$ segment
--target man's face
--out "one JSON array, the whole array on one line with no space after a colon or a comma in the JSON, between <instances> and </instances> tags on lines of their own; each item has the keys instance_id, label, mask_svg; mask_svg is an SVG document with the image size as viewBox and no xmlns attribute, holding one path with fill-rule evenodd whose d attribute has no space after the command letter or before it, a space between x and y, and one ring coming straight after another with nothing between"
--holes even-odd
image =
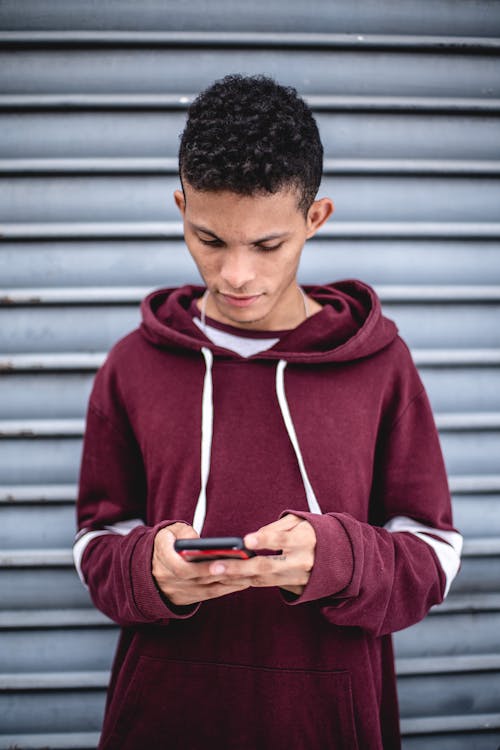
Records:
<instances>
[{"instance_id":1,"label":"man's face","mask_svg":"<svg viewBox=\"0 0 500 750\"><path fill-rule=\"evenodd\" d=\"M299 208L296 190L283 190L274 194L243 196L227 191L199 191L186 184L184 188L185 195L180 191L175 191L175 200L183 216L186 244L210 293L206 309L207 315L221 322L245 329L270 330L281 330L294 327L304 320L304 306L296 279L299 260L306 239L312 236L333 211L333 205L329 199L314 202L306 218Z\"/></svg>"}]
</instances>

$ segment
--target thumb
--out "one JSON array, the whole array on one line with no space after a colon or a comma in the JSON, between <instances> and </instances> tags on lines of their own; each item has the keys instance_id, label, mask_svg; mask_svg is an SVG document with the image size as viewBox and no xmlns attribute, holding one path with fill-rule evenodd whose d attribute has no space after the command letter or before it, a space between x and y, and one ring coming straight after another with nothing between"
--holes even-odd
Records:
<instances>
[{"instance_id":1,"label":"thumb","mask_svg":"<svg viewBox=\"0 0 500 750\"><path fill-rule=\"evenodd\" d=\"M198 534L193 527L186 523L182 522L177 522L168 526L164 527L164 531L168 531L174 538L179 539L194 539L199 538L199 534Z\"/></svg>"},{"instance_id":2,"label":"thumb","mask_svg":"<svg viewBox=\"0 0 500 750\"><path fill-rule=\"evenodd\" d=\"M163 532L163 538L166 543L170 546L172 546L175 540L175 536L172 533L167 527Z\"/></svg>"}]
</instances>

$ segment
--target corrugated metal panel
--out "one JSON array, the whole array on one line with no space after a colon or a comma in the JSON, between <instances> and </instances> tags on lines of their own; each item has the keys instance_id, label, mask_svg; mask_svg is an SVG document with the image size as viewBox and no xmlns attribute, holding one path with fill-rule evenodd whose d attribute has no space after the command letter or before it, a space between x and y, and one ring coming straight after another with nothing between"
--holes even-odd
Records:
<instances>
[{"instance_id":1,"label":"corrugated metal panel","mask_svg":"<svg viewBox=\"0 0 500 750\"><path fill-rule=\"evenodd\" d=\"M85 159L81 168L87 170L94 159L105 159L117 169L124 163L129 165L133 159L154 160L156 164L168 166L176 150L185 119L184 111L164 111L115 111L111 110L66 112L56 111L2 111L2 140L0 144L0 159L10 161L12 170L20 160L36 160L33 169L43 159L54 159L62 168L68 159L67 169L76 159ZM486 114L479 119L465 114L459 118L442 113L333 111L316 113L326 153L332 158L332 170L339 171L339 159L359 159L361 169L371 159L438 159L443 165L443 160L485 160L498 159L498 126L496 117ZM6 170L9 163L1 161L0 168ZM447 137L443 139L443 128Z\"/></svg>"},{"instance_id":2,"label":"corrugated metal panel","mask_svg":"<svg viewBox=\"0 0 500 750\"><path fill-rule=\"evenodd\" d=\"M62 3L51 0L23 0L21 8L15 0L3 0L0 10L0 28L16 30L126 30L135 29L140 30L261 31L316 32L396 34L408 32L419 34L446 35L450 34L488 36L500 27L500 10L497 3L484 1L471 3L467 0L437 0L426 6L424 14L420 5L410 0L402 0L396 4L390 0L367 0L354 4L347 0L338 0L334 3L314 3L306 6L301 0L287 0L285 13L282 0L254 0L251 7L231 0L219 0L215 3L208 0L200 0L190 3L180 3L175 0L164 0L161 4L154 0L142 0L140 6L133 0L107 0L91 6L75 1Z\"/></svg>"},{"instance_id":3,"label":"corrugated metal panel","mask_svg":"<svg viewBox=\"0 0 500 750\"><path fill-rule=\"evenodd\" d=\"M134 92L151 93L167 91L181 95L197 91L228 71L256 74L264 70L287 84L300 87L304 92L316 95L401 96L421 96L424 78L426 95L430 97L499 97L500 83L495 56L488 50L469 56L451 46L445 58L441 50L406 51L399 48L374 50L366 45L359 44L357 49L342 48L307 50L299 48L290 53L290 49L244 49L174 47L152 46L146 41L138 48L87 48L74 44L69 48L44 47L18 50L15 58L8 48L0 52L0 86L5 94L25 95L62 94L125 94ZM335 75L325 75L325 70L335 71ZM264 42L260 34L256 46Z\"/></svg>"},{"instance_id":4,"label":"corrugated metal panel","mask_svg":"<svg viewBox=\"0 0 500 750\"><path fill-rule=\"evenodd\" d=\"M229 71L266 72L298 87L316 109L327 157L323 190L336 199L336 219L307 247L300 271L303 283L353 276L373 282L410 345L430 395L443 442L457 522L467 536L463 567L447 602L418 625L395 636L405 750L491 748L500 744L500 246L500 84L500 5L491 2L437 1L422 11L417 2L322 3L315 14L301 2L276 0L244 4L109 1L91 5L48 1L0 4L0 217L4 241L0 250L0 593L0 748L96 748L116 628L94 609L72 569L69 553L85 406L94 373L110 345L138 322L137 302L148 289L199 279L182 243L180 222L168 197L176 186L175 155L187 104L204 84Z\"/></svg>"},{"instance_id":5,"label":"corrugated metal panel","mask_svg":"<svg viewBox=\"0 0 500 750\"><path fill-rule=\"evenodd\" d=\"M0 221L21 224L29 222L150 222L173 221L177 219L175 206L166 205L165 196L170 196L178 186L178 178L152 174L145 176L124 174L115 176L70 176L64 175L5 177L2 188L3 198L0 207ZM499 180L489 176L449 177L413 175L404 176L388 175L382 174L377 175L341 175L324 178L321 188L322 193L336 196L337 222L446 222L463 221L463 206L467 202L467 220L474 223L495 221L498 217L498 190Z\"/></svg>"}]
</instances>

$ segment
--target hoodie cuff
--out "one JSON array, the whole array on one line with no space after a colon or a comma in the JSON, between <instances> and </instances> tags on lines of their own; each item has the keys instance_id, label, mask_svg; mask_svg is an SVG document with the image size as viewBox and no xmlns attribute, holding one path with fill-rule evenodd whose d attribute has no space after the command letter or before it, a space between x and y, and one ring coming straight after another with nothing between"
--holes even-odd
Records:
<instances>
[{"instance_id":1,"label":"hoodie cuff","mask_svg":"<svg viewBox=\"0 0 500 750\"><path fill-rule=\"evenodd\" d=\"M316 535L315 557L309 580L300 596L294 596L289 592L281 591L285 602L292 605L304 603L326 598L338 594L350 584L354 570L354 562L351 544L348 536L341 522L332 514L317 514L301 511L287 510L282 513L280 517L290 513L304 519L312 525Z\"/></svg>"},{"instance_id":2,"label":"hoodie cuff","mask_svg":"<svg viewBox=\"0 0 500 750\"><path fill-rule=\"evenodd\" d=\"M158 587L152 573L152 561L155 536L163 528L178 522L172 519L171 521L164 521L149 529L140 536L134 548L131 560L130 573L133 594L136 605L142 616L149 621L153 621L173 619L185 619L195 614L200 607L200 603L184 606L174 606Z\"/></svg>"}]
</instances>

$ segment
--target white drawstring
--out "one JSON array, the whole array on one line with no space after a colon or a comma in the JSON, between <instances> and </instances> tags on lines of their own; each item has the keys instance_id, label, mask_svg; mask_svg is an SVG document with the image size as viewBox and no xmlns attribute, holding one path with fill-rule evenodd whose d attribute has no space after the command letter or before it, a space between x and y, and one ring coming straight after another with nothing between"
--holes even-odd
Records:
<instances>
[{"instance_id":1,"label":"white drawstring","mask_svg":"<svg viewBox=\"0 0 500 750\"><path fill-rule=\"evenodd\" d=\"M206 370L204 380L202 399L201 455L201 487L195 510L192 527L201 535L206 513L207 502L206 491L210 469L211 450L213 430L213 393L212 376L213 354L208 348L204 347L201 349L205 362ZM310 512L320 514L322 513L306 470L295 430L287 402L284 385L284 371L287 363L283 360L279 360L276 371L276 389L278 401L288 435L294 449L302 480Z\"/></svg>"},{"instance_id":2,"label":"white drawstring","mask_svg":"<svg viewBox=\"0 0 500 750\"><path fill-rule=\"evenodd\" d=\"M285 360L279 360L276 371L276 391L280 408L290 440L294 449L302 479L310 511L313 513L321 514L322 512L309 479L305 466L298 441L294 426L289 409L286 397L284 385L284 371L287 364Z\"/></svg>"},{"instance_id":3,"label":"white drawstring","mask_svg":"<svg viewBox=\"0 0 500 750\"><path fill-rule=\"evenodd\" d=\"M192 526L200 535L202 529L206 513L206 490L209 476L212 438L213 428L213 399L212 374L213 355L209 348L204 347L201 349L205 362L206 369L204 380L202 400L201 454L201 488L196 507Z\"/></svg>"}]
</instances>

